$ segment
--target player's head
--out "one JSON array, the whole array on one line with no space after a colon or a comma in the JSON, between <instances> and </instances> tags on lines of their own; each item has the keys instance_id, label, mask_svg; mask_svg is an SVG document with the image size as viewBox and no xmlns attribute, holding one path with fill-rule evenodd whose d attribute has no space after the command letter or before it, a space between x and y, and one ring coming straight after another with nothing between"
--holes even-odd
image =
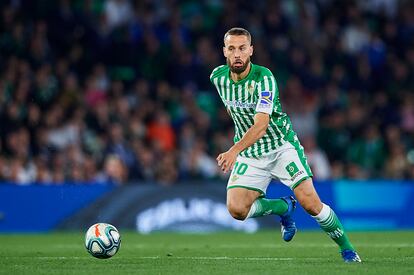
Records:
<instances>
[{"instance_id":1,"label":"player's head","mask_svg":"<svg viewBox=\"0 0 414 275\"><path fill-rule=\"evenodd\" d=\"M238 74L244 72L247 68L250 61L250 57L253 53L253 47L251 44L251 36L249 32L245 29L241 28L232 28L225 33L224 38L224 42L223 53L226 58L227 64L230 68L231 72Z\"/></svg>"}]
</instances>

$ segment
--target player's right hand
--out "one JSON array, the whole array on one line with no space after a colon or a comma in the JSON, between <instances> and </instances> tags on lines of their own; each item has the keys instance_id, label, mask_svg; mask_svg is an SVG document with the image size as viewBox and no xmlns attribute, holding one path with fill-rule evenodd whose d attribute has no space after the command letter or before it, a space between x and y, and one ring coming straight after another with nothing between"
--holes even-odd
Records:
<instances>
[{"instance_id":1,"label":"player's right hand","mask_svg":"<svg viewBox=\"0 0 414 275\"><path fill-rule=\"evenodd\" d=\"M234 150L231 149L227 151L218 155L217 160L218 165L224 173L226 173L232 170L234 165L235 164L238 153Z\"/></svg>"}]
</instances>

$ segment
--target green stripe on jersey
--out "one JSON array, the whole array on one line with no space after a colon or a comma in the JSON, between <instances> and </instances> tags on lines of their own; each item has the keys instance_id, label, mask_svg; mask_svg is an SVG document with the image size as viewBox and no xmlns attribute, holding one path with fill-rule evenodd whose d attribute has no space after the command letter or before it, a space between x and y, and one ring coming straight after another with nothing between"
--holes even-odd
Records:
<instances>
[{"instance_id":1,"label":"green stripe on jersey","mask_svg":"<svg viewBox=\"0 0 414 275\"><path fill-rule=\"evenodd\" d=\"M272 96L272 103L265 102L265 104L273 104L271 112L269 125L265 135L255 143L240 153L244 157L257 157L269 154L273 152L287 141L292 141L296 135L293 131L290 120L286 114L282 111L279 96L279 92L275 78L269 69L251 63L251 69L247 77L235 83L230 77L230 71L227 65L220 66L214 69L210 76L210 80L216 88L219 95L231 116L234 122L235 130L234 142L239 141L247 131L254 123L254 117L256 113L256 107L260 102L260 95L264 92L270 92Z\"/></svg>"}]
</instances>

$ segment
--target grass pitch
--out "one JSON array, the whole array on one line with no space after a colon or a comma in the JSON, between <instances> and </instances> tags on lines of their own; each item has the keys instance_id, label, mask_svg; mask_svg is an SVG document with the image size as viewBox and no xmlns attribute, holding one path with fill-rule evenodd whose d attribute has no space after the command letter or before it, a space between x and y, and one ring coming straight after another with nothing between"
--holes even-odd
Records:
<instances>
[{"instance_id":1,"label":"grass pitch","mask_svg":"<svg viewBox=\"0 0 414 275\"><path fill-rule=\"evenodd\" d=\"M251 234L237 233L222 233L207 235L163 234L141 235L131 232L121 232L122 242L120 251L112 258L105 260L95 259L87 253L84 247L83 234L67 233L16 235L0 235L0 274L160 274L296 274L414 274L414 231L398 232L363 232L351 233L350 236L362 259L362 264L344 264L335 245L323 232L299 232L291 243L284 243L277 231Z\"/></svg>"}]
</instances>

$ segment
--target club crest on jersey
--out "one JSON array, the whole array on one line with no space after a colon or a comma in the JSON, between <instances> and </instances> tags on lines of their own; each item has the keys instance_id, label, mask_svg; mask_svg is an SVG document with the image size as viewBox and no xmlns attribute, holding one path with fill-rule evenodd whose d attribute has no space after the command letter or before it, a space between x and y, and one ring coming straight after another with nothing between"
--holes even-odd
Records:
<instances>
[{"instance_id":1,"label":"club crest on jersey","mask_svg":"<svg viewBox=\"0 0 414 275\"><path fill-rule=\"evenodd\" d=\"M231 181L233 182L238 180L240 178L235 174L231 177Z\"/></svg>"},{"instance_id":2,"label":"club crest on jersey","mask_svg":"<svg viewBox=\"0 0 414 275\"><path fill-rule=\"evenodd\" d=\"M273 93L269 91L262 91L260 97L260 104L268 105L272 104L273 98Z\"/></svg>"},{"instance_id":3,"label":"club crest on jersey","mask_svg":"<svg viewBox=\"0 0 414 275\"><path fill-rule=\"evenodd\" d=\"M252 83L247 87L247 91L251 94L254 92L255 88L255 83L253 80Z\"/></svg>"}]
</instances>

